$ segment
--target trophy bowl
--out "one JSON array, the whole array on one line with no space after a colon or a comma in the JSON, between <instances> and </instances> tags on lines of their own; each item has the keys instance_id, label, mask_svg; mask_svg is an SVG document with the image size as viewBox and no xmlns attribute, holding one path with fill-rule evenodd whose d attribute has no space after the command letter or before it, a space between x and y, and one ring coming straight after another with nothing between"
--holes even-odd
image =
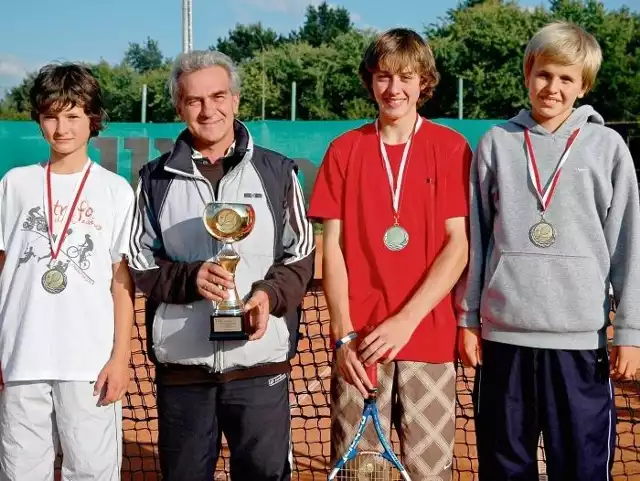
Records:
<instances>
[{"instance_id":1,"label":"trophy bowl","mask_svg":"<svg viewBox=\"0 0 640 481\"><path fill-rule=\"evenodd\" d=\"M210 235L224 245L213 260L235 278L236 269L241 257L233 248L233 244L247 237L251 232L255 224L255 211L251 204L214 202L206 205L202 216L205 228ZM214 310L210 320L210 333L209 337L210 341L225 340L247 340L249 336L243 310L243 303L235 287L230 292L228 298L214 304ZM226 289L220 285L220 289Z\"/></svg>"}]
</instances>

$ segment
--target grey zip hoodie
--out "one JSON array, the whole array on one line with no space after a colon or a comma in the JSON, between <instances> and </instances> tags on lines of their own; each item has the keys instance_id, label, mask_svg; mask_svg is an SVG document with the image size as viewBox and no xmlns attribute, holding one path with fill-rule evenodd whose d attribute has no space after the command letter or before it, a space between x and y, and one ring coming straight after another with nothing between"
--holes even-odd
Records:
<instances>
[{"instance_id":1,"label":"grey zip hoodie","mask_svg":"<svg viewBox=\"0 0 640 481\"><path fill-rule=\"evenodd\" d=\"M614 344L640 346L640 204L637 181L630 152L620 135L604 125L602 117L590 106L576 108L556 133L550 133L535 122L528 111L522 111L506 123L492 128L480 141L472 163L470 179L470 260L458 293L459 325L463 327L479 327L482 318L482 337L488 340L523 346L557 349L594 349L606 345L606 328L608 324L608 298L611 285L618 306L615 324ZM581 129L562 171L551 203L544 217L557 231L556 243L546 248L537 247L529 239L529 228L540 220L540 203L528 173L524 128L529 128L542 185L546 188L571 134L577 127Z\"/></svg>"}]
</instances>

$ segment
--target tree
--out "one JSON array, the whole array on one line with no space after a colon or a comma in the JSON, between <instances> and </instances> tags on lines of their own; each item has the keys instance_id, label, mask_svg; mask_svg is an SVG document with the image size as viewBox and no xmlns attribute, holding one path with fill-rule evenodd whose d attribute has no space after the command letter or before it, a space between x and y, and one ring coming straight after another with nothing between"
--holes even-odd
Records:
<instances>
[{"instance_id":1,"label":"tree","mask_svg":"<svg viewBox=\"0 0 640 481\"><path fill-rule=\"evenodd\" d=\"M640 119L640 14L623 8L616 11L606 10L600 1L592 0L551 0L549 8L523 8L514 0L460 0L457 8L449 10L443 20L426 28L425 33L434 50L441 79L434 96L420 111L430 117L455 117L457 113L457 95L458 77L464 78L464 118L509 118L529 104L524 82L522 61L526 43L539 28L552 21L562 19L578 23L595 35L602 47L604 58L594 89L583 100L593 105L608 121ZM355 29L352 25L347 10L323 4L308 7L302 28L285 38L260 24L236 25L226 38L218 39L215 48L226 53L239 63L242 74L240 117L246 120L260 119L264 95L266 119L288 119L291 114L291 84L297 82L297 118L304 120L358 119L375 117L377 109L358 78L358 68L365 48L373 38L374 32ZM91 66L102 86L107 111L111 122L140 122L142 86L147 85L147 120L154 122L172 122L178 120L167 89L170 68L156 41L149 39L143 44L130 43L121 63L113 65L103 61ZM10 90L0 105L0 118L29 118L29 90L36 73L30 73L21 84Z\"/></svg>"},{"instance_id":2,"label":"tree","mask_svg":"<svg viewBox=\"0 0 640 481\"><path fill-rule=\"evenodd\" d=\"M502 3L502 0L466 0L462 1L459 8L470 8L487 3L492 2Z\"/></svg>"},{"instance_id":3,"label":"tree","mask_svg":"<svg viewBox=\"0 0 640 481\"><path fill-rule=\"evenodd\" d=\"M603 51L603 63L597 78L594 90L584 98L584 102L590 103L608 120L625 120L640 119L640 14L632 14L627 7L616 11L606 11L602 3L594 0L581 1L577 0L555 0L551 2L550 12L553 18L570 21L579 24L596 37Z\"/></svg>"},{"instance_id":4,"label":"tree","mask_svg":"<svg viewBox=\"0 0 640 481\"><path fill-rule=\"evenodd\" d=\"M156 123L165 122L173 122L178 121L177 113L171 99L168 88L167 81L170 75L170 65L167 64L162 67L145 73L140 82L147 84L147 121Z\"/></svg>"},{"instance_id":5,"label":"tree","mask_svg":"<svg viewBox=\"0 0 640 481\"><path fill-rule=\"evenodd\" d=\"M323 120L348 118L353 119L366 117L370 118L375 115L375 109L357 74L359 64L365 48L372 37L372 33L353 30L337 37L329 43L316 47L304 42L282 44L265 52L265 72L266 82L265 93L266 115L267 119L282 118L289 118L291 113L291 87L294 80L297 85L297 118L304 120L312 119ZM256 57L242 64L243 87L241 96L240 115L243 119L250 120L259 119L261 114L262 84L262 63L260 57Z\"/></svg>"},{"instance_id":6,"label":"tree","mask_svg":"<svg viewBox=\"0 0 640 481\"><path fill-rule=\"evenodd\" d=\"M330 70L336 51L327 46L315 48L304 42L284 44L266 52L264 61L267 84L267 118L289 118L291 114L291 104L292 82L296 80L298 96L297 115L299 119L333 119L337 117L332 111L325 95L328 83L327 72ZM259 107L261 98L261 79L262 67L260 58L253 58L243 66L243 98L240 109L241 116L247 119L258 118Z\"/></svg>"},{"instance_id":7,"label":"tree","mask_svg":"<svg viewBox=\"0 0 640 481\"><path fill-rule=\"evenodd\" d=\"M282 44L285 40L273 30L269 28L263 28L260 22L248 25L236 24L235 28L229 31L228 37L224 38L218 38L217 42L215 46L210 46L209 49L219 51L229 56L232 60L238 64L253 57L255 53L268 48Z\"/></svg>"},{"instance_id":8,"label":"tree","mask_svg":"<svg viewBox=\"0 0 640 481\"><path fill-rule=\"evenodd\" d=\"M504 116L505 111L512 113L526 104L527 98L522 79L521 57L527 39L543 23L533 15L524 11L514 2L506 4L495 2L482 2L474 6L450 10L443 25L428 27L426 34L432 46L441 78L433 97L422 110L429 116L455 116L457 111L457 78L462 77L468 87L465 91L465 116L473 118L496 118Z\"/></svg>"},{"instance_id":9,"label":"tree","mask_svg":"<svg viewBox=\"0 0 640 481\"><path fill-rule=\"evenodd\" d=\"M116 66L112 66L104 60L93 67L93 72L100 84L102 89L104 106L108 114L109 121L116 122L127 122L140 121L140 107L142 84L140 75L128 65L124 64Z\"/></svg>"},{"instance_id":10,"label":"tree","mask_svg":"<svg viewBox=\"0 0 640 481\"><path fill-rule=\"evenodd\" d=\"M22 112L17 110L13 107L9 106L6 99L0 102L0 119L5 120L30 120L31 118L29 112Z\"/></svg>"},{"instance_id":11,"label":"tree","mask_svg":"<svg viewBox=\"0 0 640 481\"><path fill-rule=\"evenodd\" d=\"M140 74L125 62L114 66L103 60L97 64L89 66L100 84L103 96L104 105L110 122L141 122L142 85L147 83L147 120L153 122L172 122L178 119L167 88L167 83L170 73L170 66L166 63L159 67ZM29 118L30 107L29 98L29 90L32 86L35 73L30 73L20 84L12 89L0 104L0 119L16 119Z\"/></svg>"},{"instance_id":12,"label":"tree","mask_svg":"<svg viewBox=\"0 0 640 481\"><path fill-rule=\"evenodd\" d=\"M308 5L304 24L296 34L292 34L292 39L305 42L314 47L318 47L323 44L328 44L333 39L343 33L349 32L353 27L349 13L344 7L331 7L325 1L318 6Z\"/></svg>"},{"instance_id":13,"label":"tree","mask_svg":"<svg viewBox=\"0 0 640 481\"><path fill-rule=\"evenodd\" d=\"M284 118L282 97L283 99L282 86L275 82L275 78L270 75L276 69L273 65L272 56L274 55L270 50L265 53L265 63L263 64L260 58L252 58L245 61L241 66L242 78L242 86L239 113L239 117L244 120L257 120L261 119L262 102L263 94L265 98L265 113L267 119L273 119ZM263 70L263 65L265 69L264 74L265 78L264 91L262 82Z\"/></svg>"},{"instance_id":14,"label":"tree","mask_svg":"<svg viewBox=\"0 0 640 481\"><path fill-rule=\"evenodd\" d=\"M30 118L30 112L31 108L29 92L33 85L36 75L35 71L27 74L20 84L10 89L2 103L4 113L13 118L18 114L22 113L26 115ZM7 118L5 117L0 115L0 118Z\"/></svg>"},{"instance_id":15,"label":"tree","mask_svg":"<svg viewBox=\"0 0 640 481\"><path fill-rule=\"evenodd\" d=\"M542 8L529 9L521 8L515 1L487 0L474 5L450 10L442 24L428 26L426 34L434 50L441 80L433 99L422 109L425 115L454 117L457 111L457 78L464 78L464 114L466 118L509 118L528 105L527 93L524 84L522 61L527 42L538 29L554 20L565 19L579 24L596 36L604 51L604 60L595 90L583 100L590 103L609 120L625 120L637 117L640 110L640 62L638 58L640 47L640 24L637 15L632 15L626 8L616 12L606 11L601 3L595 0L552 0L550 11Z\"/></svg>"},{"instance_id":16,"label":"tree","mask_svg":"<svg viewBox=\"0 0 640 481\"><path fill-rule=\"evenodd\" d=\"M332 80L328 85L326 94L332 107L332 111L336 113L339 118L354 119L371 118L376 115L375 105L368 92L364 87L358 74L359 67L365 50L374 37L375 33L371 31L352 30L333 39L330 45L336 52L335 59L327 76Z\"/></svg>"},{"instance_id":17,"label":"tree","mask_svg":"<svg viewBox=\"0 0 640 481\"><path fill-rule=\"evenodd\" d=\"M146 43L142 45L138 43L130 43L124 57L124 63L130 66L139 73L143 73L160 68L161 68L164 63L164 58L157 41L147 37Z\"/></svg>"}]
</instances>

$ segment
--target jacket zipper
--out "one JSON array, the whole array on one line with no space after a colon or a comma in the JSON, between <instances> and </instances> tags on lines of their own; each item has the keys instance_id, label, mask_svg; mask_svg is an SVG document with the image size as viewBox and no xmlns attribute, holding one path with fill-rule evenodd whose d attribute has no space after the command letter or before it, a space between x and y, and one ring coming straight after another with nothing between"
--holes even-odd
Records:
<instances>
[{"instance_id":1,"label":"jacket zipper","mask_svg":"<svg viewBox=\"0 0 640 481\"><path fill-rule=\"evenodd\" d=\"M213 343L214 354L213 365L210 370L210 372L216 373L221 371L222 367L222 355L223 341L212 341ZM211 184L208 179L203 176L195 176L195 179L199 181L204 182L208 189L213 202L217 202L217 197ZM219 184L219 190L220 192L224 179L224 175ZM211 242L215 245L215 241L212 237Z\"/></svg>"},{"instance_id":2,"label":"jacket zipper","mask_svg":"<svg viewBox=\"0 0 640 481\"><path fill-rule=\"evenodd\" d=\"M215 373L222 372L223 368L223 353L224 341L213 341L214 355L213 367L209 371ZM187 175L187 177L192 177L194 180L204 182L207 187L214 202L218 201L219 197L221 201L221 195L217 196L210 182L202 175ZM221 193L225 184L225 180L226 175L224 175L220 180L218 187L218 193ZM182 175L185 173L173 170L172 171ZM237 164L239 165L246 159L244 158ZM216 241L212 239L212 243Z\"/></svg>"},{"instance_id":3,"label":"jacket zipper","mask_svg":"<svg viewBox=\"0 0 640 481\"><path fill-rule=\"evenodd\" d=\"M224 341L216 341L215 353L214 372L222 372L223 368L223 359ZM225 183L225 175L223 175L218 184L218 191L217 196L207 179L207 184L209 184L214 200L221 199L222 195L221 194L223 187Z\"/></svg>"}]
</instances>

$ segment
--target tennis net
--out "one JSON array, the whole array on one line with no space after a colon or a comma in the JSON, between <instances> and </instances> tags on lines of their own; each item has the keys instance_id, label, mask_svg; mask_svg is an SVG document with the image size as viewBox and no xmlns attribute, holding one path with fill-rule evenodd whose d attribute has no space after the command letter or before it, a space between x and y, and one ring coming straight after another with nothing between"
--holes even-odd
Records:
<instances>
[{"instance_id":1,"label":"tennis net","mask_svg":"<svg viewBox=\"0 0 640 481\"><path fill-rule=\"evenodd\" d=\"M330 423L329 395L331 364L331 350L329 340L329 319L325 299L320 287L314 287L308 292L304 302L304 316L300 325L301 335L298 352L292 364L290 404L291 408L294 469L292 479L300 481L327 479L330 447L329 433ZM157 446L158 430L153 366L146 356L146 334L144 326L144 298L138 297L136 304L136 321L132 347L132 384L123 407L124 444L123 480L160 480ZM614 473L614 480L640 479L640 382L616 383L615 396L618 418ZM459 367L457 385L457 407L454 479L458 481L469 481L477 479L477 455L471 396L474 376L473 370ZM220 480L229 479L229 458L223 442L223 451L213 478ZM540 448L540 472L544 473L544 450Z\"/></svg>"}]
</instances>

